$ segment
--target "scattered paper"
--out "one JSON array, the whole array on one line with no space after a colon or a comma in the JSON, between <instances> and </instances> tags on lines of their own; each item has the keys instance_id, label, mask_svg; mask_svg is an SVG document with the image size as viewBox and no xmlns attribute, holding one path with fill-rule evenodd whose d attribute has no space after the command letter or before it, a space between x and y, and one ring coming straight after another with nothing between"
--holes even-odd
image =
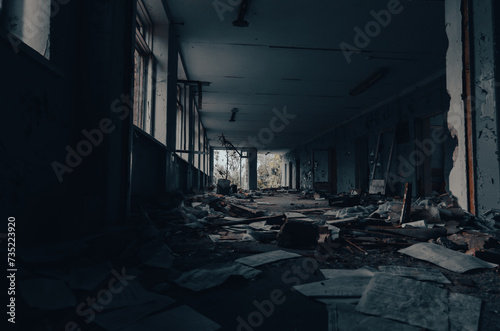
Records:
<instances>
[{"instance_id":1,"label":"scattered paper","mask_svg":"<svg viewBox=\"0 0 500 331\"><path fill-rule=\"evenodd\" d=\"M329 331L373 331L386 330L409 331L419 331L421 328L413 326L396 321L375 316L366 315L355 310L355 306L347 304L334 304L327 306L329 319Z\"/></svg>"},{"instance_id":2,"label":"scattered paper","mask_svg":"<svg viewBox=\"0 0 500 331\"><path fill-rule=\"evenodd\" d=\"M155 267L168 269L171 267L174 260L175 259L169 247L165 243L160 240L152 241L144 245L140 250L139 254L144 263L147 265Z\"/></svg>"},{"instance_id":3,"label":"scattered paper","mask_svg":"<svg viewBox=\"0 0 500 331\"><path fill-rule=\"evenodd\" d=\"M118 281L113 285L115 289L122 289L117 293L112 292L112 299L109 304L103 306L105 310L115 309L132 306L140 305L151 302L157 299L162 296L158 294L148 291L136 280L127 280L125 285L119 281Z\"/></svg>"},{"instance_id":4,"label":"scattered paper","mask_svg":"<svg viewBox=\"0 0 500 331\"><path fill-rule=\"evenodd\" d=\"M77 306L77 300L63 281L59 280L44 278L38 278L36 279L31 279L19 281L19 285L22 297L23 297L30 307L38 308L44 310L56 310Z\"/></svg>"},{"instance_id":5,"label":"scattered paper","mask_svg":"<svg viewBox=\"0 0 500 331\"><path fill-rule=\"evenodd\" d=\"M405 277L410 278L421 281L431 281L444 284L450 284L451 282L439 271L435 269L427 268L418 268L398 266L380 266L379 269L382 272Z\"/></svg>"},{"instance_id":6,"label":"scattered paper","mask_svg":"<svg viewBox=\"0 0 500 331\"><path fill-rule=\"evenodd\" d=\"M439 245L425 242L416 244L401 250L399 252L421 260L424 260L435 264L441 267L458 273L462 273L470 270L484 268L494 268L498 266L492 263L486 262L475 257L460 252L454 251Z\"/></svg>"},{"instance_id":7,"label":"scattered paper","mask_svg":"<svg viewBox=\"0 0 500 331\"><path fill-rule=\"evenodd\" d=\"M215 266L196 269L184 273L174 281L177 285L196 291L200 291L223 284L230 276L242 276L247 279L253 278L262 271L237 263L229 263L221 266L217 265Z\"/></svg>"},{"instance_id":8,"label":"scattered paper","mask_svg":"<svg viewBox=\"0 0 500 331\"><path fill-rule=\"evenodd\" d=\"M345 277L358 276L365 276L369 277L373 276L376 271L377 273L377 270L369 267L361 267L363 268L355 269L320 269L321 273L323 274L325 278L329 279L334 278L341 276Z\"/></svg>"},{"instance_id":9,"label":"scattered paper","mask_svg":"<svg viewBox=\"0 0 500 331\"><path fill-rule=\"evenodd\" d=\"M84 267L76 268L72 269L70 273L70 289L80 289L89 291L94 289L100 284L108 277L110 276L110 272L113 267L111 263L105 263L101 264L88 267Z\"/></svg>"},{"instance_id":10,"label":"scattered paper","mask_svg":"<svg viewBox=\"0 0 500 331\"><path fill-rule=\"evenodd\" d=\"M474 331L478 330L482 303L481 299L474 297L458 293L449 293L449 311L450 331Z\"/></svg>"},{"instance_id":11,"label":"scattered paper","mask_svg":"<svg viewBox=\"0 0 500 331\"><path fill-rule=\"evenodd\" d=\"M443 331L448 330L449 325L448 318L448 294L446 290L437 287L426 283L384 273L376 273L368 285L355 310L360 312L397 320L413 325L433 330Z\"/></svg>"},{"instance_id":12,"label":"scattered paper","mask_svg":"<svg viewBox=\"0 0 500 331\"><path fill-rule=\"evenodd\" d=\"M338 210L334 209L330 210L329 210L324 213L323 216L337 216L337 214Z\"/></svg>"},{"instance_id":13,"label":"scattered paper","mask_svg":"<svg viewBox=\"0 0 500 331\"><path fill-rule=\"evenodd\" d=\"M144 319L133 325L122 330L125 331L167 331L211 331L220 329L221 326L204 316L189 307L184 305L152 316Z\"/></svg>"},{"instance_id":14,"label":"scattered paper","mask_svg":"<svg viewBox=\"0 0 500 331\"><path fill-rule=\"evenodd\" d=\"M372 276L371 274L367 275L361 275L354 273L353 274L349 274L334 276L329 279L312 283L294 286L293 288L306 296L315 297L338 297L342 298L349 297L361 297L365 288L371 280Z\"/></svg>"},{"instance_id":15,"label":"scattered paper","mask_svg":"<svg viewBox=\"0 0 500 331\"><path fill-rule=\"evenodd\" d=\"M94 322L109 331L114 331L122 329L139 321L143 318L168 306L174 303L175 300L167 296L162 296L158 295L153 301L145 304L131 306L124 308L107 312L103 312L96 314Z\"/></svg>"},{"instance_id":16,"label":"scattered paper","mask_svg":"<svg viewBox=\"0 0 500 331\"><path fill-rule=\"evenodd\" d=\"M266 264L282 260L300 257L301 255L280 250L275 250L273 251L254 255L238 259L235 261L247 265L251 267L255 267Z\"/></svg>"},{"instance_id":17,"label":"scattered paper","mask_svg":"<svg viewBox=\"0 0 500 331\"><path fill-rule=\"evenodd\" d=\"M419 228L428 228L427 222L424 220L418 220L420 221L416 221L402 224L402 228L410 227Z\"/></svg>"}]
</instances>

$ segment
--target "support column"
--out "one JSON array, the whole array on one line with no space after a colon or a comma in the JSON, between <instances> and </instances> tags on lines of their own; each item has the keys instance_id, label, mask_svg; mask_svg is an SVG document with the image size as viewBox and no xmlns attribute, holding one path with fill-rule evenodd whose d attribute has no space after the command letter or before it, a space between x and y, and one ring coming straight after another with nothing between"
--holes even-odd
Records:
<instances>
[{"instance_id":1,"label":"support column","mask_svg":"<svg viewBox=\"0 0 500 331\"><path fill-rule=\"evenodd\" d=\"M178 170L175 156L177 133L177 87L178 65L178 42L173 28L169 25L168 38L168 57L167 65L168 67L167 80L166 123L166 145L167 149L166 166L166 190L169 191L175 190L179 185Z\"/></svg>"},{"instance_id":2,"label":"support column","mask_svg":"<svg viewBox=\"0 0 500 331\"><path fill-rule=\"evenodd\" d=\"M187 106L188 114L188 145L188 150L192 152L194 149L194 138L195 133L194 126L194 118L195 120L194 111L195 111L194 106L194 95L193 90L190 86L186 86L188 89L188 108ZM193 188L194 184L194 177L193 173L194 169L194 153L188 153L187 184L187 190L189 191Z\"/></svg>"},{"instance_id":3,"label":"support column","mask_svg":"<svg viewBox=\"0 0 500 331\"><path fill-rule=\"evenodd\" d=\"M472 52L471 57L473 90L472 101L473 108L472 117L473 129L471 133L474 140L473 161L474 159L476 215L481 215L489 209L496 208L500 205L500 172L498 135L499 131L498 105L499 97L496 92L496 87L500 85L499 67L500 63L498 27L495 36L495 23L500 24L500 18L496 15L500 14L500 7L497 0L486 0L484 1L471 1L471 31L471 38Z\"/></svg>"},{"instance_id":4,"label":"support column","mask_svg":"<svg viewBox=\"0 0 500 331\"><path fill-rule=\"evenodd\" d=\"M167 91L167 121L166 146L170 153L174 153L176 149L176 144L177 132L176 128L177 120L177 87L178 65L178 41L173 28L169 28L168 62Z\"/></svg>"},{"instance_id":5,"label":"support column","mask_svg":"<svg viewBox=\"0 0 500 331\"><path fill-rule=\"evenodd\" d=\"M457 198L459 205L463 208L468 210L467 154L465 110L464 102L462 96L464 90L463 77L464 66L463 57L463 53L464 47L462 41L462 17L461 6L462 0L446 0L445 5L445 25L449 44L446 56L446 79L447 89L450 96L450 108L447 114L448 127L453 138L457 139L458 143L453 155L453 167L449 176L449 188L452 194Z\"/></svg>"},{"instance_id":6,"label":"support column","mask_svg":"<svg viewBox=\"0 0 500 331\"><path fill-rule=\"evenodd\" d=\"M252 148L248 149L248 186L249 190L256 190L257 188L257 149L255 148Z\"/></svg>"},{"instance_id":7,"label":"support column","mask_svg":"<svg viewBox=\"0 0 500 331\"><path fill-rule=\"evenodd\" d=\"M208 164L209 170L209 185L213 185L217 184L214 182L214 149L211 147L209 147L209 166Z\"/></svg>"},{"instance_id":8,"label":"support column","mask_svg":"<svg viewBox=\"0 0 500 331\"><path fill-rule=\"evenodd\" d=\"M459 141L454 154L454 164L449 180L451 193L456 196L461 207L479 216L489 209L496 208L500 205L500 164L498 150L499 146L498 135L500 130L497 105L500 100L496 90L500 75L498 64L500 60L500 47L498 42L500 37L500 29L495 21L500 13L500 6L493 0L470 1L466 0L446 0L445 6L446 14L446 29L449 41L449 45L446 62L447 78L447 89L451 98L447 121L452 136Z\"/></svg>"}]
</instances>

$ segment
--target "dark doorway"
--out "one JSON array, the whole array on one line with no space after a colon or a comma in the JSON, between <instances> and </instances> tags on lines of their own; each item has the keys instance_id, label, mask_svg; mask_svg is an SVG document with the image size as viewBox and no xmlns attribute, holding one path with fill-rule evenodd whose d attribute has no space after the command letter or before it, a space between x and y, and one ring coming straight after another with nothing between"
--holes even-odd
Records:
<instances>
[{"instance_id":1,"label":"dark doorway","mask_svg":"<svg viewBox=\"0 0 500 331\"><path fill-rule=\"evenodd\" d=\"M443 114L441 113L416 120L415 125L416 140L415 141L415 153L419 157L415 157L417 192L420 196L431 196L434 191L441 194L445 192L446 187L445 176L445 153L443 141L437 137L443 137L443 133L446 132Z\"/></svg>"},{"instance_id":2,"label":"dark doorway","mask_svg":"<svg viewBox=\"0 0 500 331\"><path fill-rule=\"evenodd\" d=\"M313 189L320 191L330 191L329 176L329 150L313 150Z\"/></svg>"},{"instance_id":3,"label":"dark doorway","mask_svg":"<svg viewBox=\"0 0 500 331\"><path fill-rule=\"evenodd\" d=\"M329 152L329 179L330 191L335 194L337 193L337 156L336 149L330 147Z\"/></svg>"},{"instance_id":4,"label":"dark doorway","mask_svg":"<svg viewBox=\"0 0 500 331\"><path fill-rule=\"evenodd\" d=\"M368 192L369 186L369 175L370 171L369 162L369 152L368 137L361 137L356 139L355 146L355 175L356 187L364 191Z\"/></svg>"}]
</instances>

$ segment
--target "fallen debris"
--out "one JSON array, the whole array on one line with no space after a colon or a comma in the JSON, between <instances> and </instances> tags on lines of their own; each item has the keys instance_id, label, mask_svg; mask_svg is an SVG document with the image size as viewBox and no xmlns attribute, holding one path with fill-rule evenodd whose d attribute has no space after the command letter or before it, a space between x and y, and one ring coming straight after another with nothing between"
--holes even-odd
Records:
<instances>
[{"instance_id":1,"label":"fallen debris","mask_svg":"<svg viewBox=\"0 0 500 331\"><path fill-rule=\"evenodd\" d=\"M300 257L301 255L280 250L275 250L268 252L254 255L238 259L234 262L237 262L251 267L255 267L260 266L266 264L288 259Z\"/></svg>"},{"instance_id":2,"label":"fallen debris","mask_svg":"<svg viewBox=\"0 0 500 331\"><path fill-rule=\"evenodd\" d=\"M294 289L307 296L313 297L330 298L340 298L341 300L347 298L355 298L359 299L362 295L365 288L372 278L372 275L364 275L355 271L350 275L345 274L331 275L329 279L321 281L300 285L294 286Z\"/></svg>"},{"instance_id":3,"label":"fallen debris","mask_svg":"<svg viewBox=\"0 0 500 331\"><path fill-rule=\"evenodd\" d=\"M410 214L411 210L412 198L412 183L408 181L405 185L405 190L403 202L403 207L401 213L400 221L399 224L401 225L409 221Z\"/></svg>"},{"instance_id":4,"label":"fallen debris","mask_svg":"<svg viewBox=\"0 0 500 331\"><path fill-rule=\"evenodd\" d=\"M315 224L309 221L303 220L287 220L282 226L279 234L278 239L277 245L281 247L294 248L313 248L317 245L319 237L319 227Z\"/></svg>"},{"instance_id":5,"label":"fallen debris","mask_svg":"<svg viewBox=\"0 0 500 331\"><path fill-rule=\"evenodd\" d=\"M409 331L420 331L422 328L396 321L376 316L366 315L355 310L355 306L348 304L338 303L335 303L327 305L329 320L329 331L373 331L386 330Z\"/></svg>"},{"instance_id":6,"label":"fallen debris","mask_svg":"<svg viewBox=\"0 0 500 331\"><path fill-rule=\"evenodd\" d=\"M217 286L222 285L230 276L241 276L247 279L253 278L262 272L258 270L239 263L226 263L228 264L221 265L209 266L189 271L184 273L174 281L176 284L194 291L200 291Z\"/></svg>"},{"instance_id":7,"label":"fallen debris","mask_svg":"<svg viewBox=\"0 0 500 331\"><path fill-rule=\"evenodd\" d=\"M94 322L107 330L112 331L120 330L134 324L149 315L167 307L175 303L175 300L167 296L158 295L150 302L142 304L133 305L123 308L115 310L102 312L98 314L96 314Z\"/></svg>"},{"instance_id":8,"label":"fallen debris","mask_svg":"<svg viewBox=\"0 0 500 331\"><path fill-rule=\"evenodd\" d=\"M476 323L476 331L478 319L476 314L478 302L480 310L480 300L467 298L467 296L448 296L448 292L445 290L426 283L383 273L379 273L374 275L367 287L355 310L365 313L393 319L432 330L440 331L449 330L450 323L454 326L452 329L459 330L463 330L462 325L456 320L452 322L449 311L457 310L450 314L453 318L459 312L467 316L466 320L473 320L472 324ZM473 308L472 313L463 310L463 308L470 304ZM459 302L448 303L457 299ZM405 297L405 301L400 299Z\"/></svg>"},{"instance_id":9,"label":"fallen debris","mask_svg":"<svg viewBox=\"0 0 500 331\"><path fill-rule=\"evenodd\" d=\"M467 255L466 254L451 250L442 246L430 243L419 243L398 251L401 253L408 255L417 259L424 260L435 264L441 267L458 273L462 273L471 270L485 268L496 268L498 265L481 260L473 256Z\"/></svg>"},{"instance_id":10,"label":"fallen debris","mask_svg":"<svg viewBox=\"0 0 500 331\"><path fill-rule=\"evenodd\" d=\"M232 220L228 221L218 222L217 225L226 226L236 225L243 224L249 224L257 222L266 221L267 224L280 225L282 225L286 220L286 216L282 215L278 215L276 216L265 216L248 219Z\"/></svg>"},{"instance_id":11,"label":"fallen debris","mask_svg":"<svg viewBox=\"0 0 500 331\"><path fill-rule=\"evenodd\" d=\"M142 319L137 323L122 330L125 331L141 331L145 330L152 331L163 331L167 329L171 331L201 330L208 331L214 331L220 329L220 325L209 319L186 305L185 305Z\"/></svg>"},{"instance_id":12,"label":"fallen debris","mask_svg":"<svg viewBox=\"0 0 500 331\"><path fill-rule=\"evenodd\" d=\"M378 268L381 272L388 273L393 275L405 277L420 281L430 281L443 284L452 284L439 270L428 268L417 268L398 266L379 266Z\"/></svg>"}]
</instances>

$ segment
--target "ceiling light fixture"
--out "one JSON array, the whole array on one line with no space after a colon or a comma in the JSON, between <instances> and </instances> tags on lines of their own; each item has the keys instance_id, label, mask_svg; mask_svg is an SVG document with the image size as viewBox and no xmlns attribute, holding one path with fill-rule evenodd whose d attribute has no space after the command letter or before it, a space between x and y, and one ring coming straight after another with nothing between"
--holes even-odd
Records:
<instances>
[{"instance_id":1,"label":"ceiling light fixture","mask_svg":"<svg viewBox=\"0 0 500 331\"><path fill-rule=\"evenodd\" d=\"M249 26L249 22L245 21L245 16L249 0L242 0L241 6L239 12L237 20L236 20L232 22L233 26L238 27L247 27Z\"/></svg>"},{"instance_id":2,"label":"ceiling light fixture","mask_svg":"<svg viewBox=\"0 0 500 331\"><path fill-rule=\"evenodd\" d=\"M387 69L383 68L382 68L372 75L366 79L361 83L350 91L349 94L352 96L356 96L362 93L367 89L372 86L384 77L387 73Z\"/></svg>"},{"instance_id":3,"label":"ceiling light fixture","mask_svg":"<svg viewBox=\"0 0 500 331\"><path fill-rule=\"evenodd\" d=\"M231 117L229 121L230 122L235 122L235 118L236 114L238 111L238 109L237 108L233 108L231 111L232 115L231 113Z\"/></svg>"}]
</instances>

